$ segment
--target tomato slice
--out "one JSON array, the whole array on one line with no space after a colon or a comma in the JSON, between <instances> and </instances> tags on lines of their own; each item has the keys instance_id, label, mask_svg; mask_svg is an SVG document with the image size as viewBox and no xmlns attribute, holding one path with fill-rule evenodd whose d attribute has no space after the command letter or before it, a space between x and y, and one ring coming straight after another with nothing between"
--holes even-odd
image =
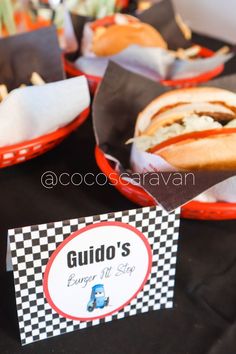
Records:
<instances>
[{"instance_id":1,"label":"tomato slice","mask_svg":"<svg viewBox=\"0 0 236 354\"><path fill-rule=\"evenodd\" d=\"M96 28L100 27L104 27L112 25L116 23L115 20L115 18L116 14L114 15L106 16L106 17L99 19L95 21L90 24L90 28L94 31ZM138 22L138 19L133 17L129 15L126 15L122 14L123 17L124 15L127 19L129 23Z\"/></svg>"},{"instance_id":2,"label":"tomato slice","mask_svg":"<svg viewBox=\"0 0 236 354\"><path fill-rule=\"evenodd\" d=\"M219 128L217 129L207 130L195 132L188 133L180 135L177 136L169 139L161 143L156 145L148 150L148 152L153 153L154 153L166 147L177 143L182 141L191 139L195 140L212 136L213 135L220 135L227 134L236 133L236 128Z\"/></svg>"}]
</instances>

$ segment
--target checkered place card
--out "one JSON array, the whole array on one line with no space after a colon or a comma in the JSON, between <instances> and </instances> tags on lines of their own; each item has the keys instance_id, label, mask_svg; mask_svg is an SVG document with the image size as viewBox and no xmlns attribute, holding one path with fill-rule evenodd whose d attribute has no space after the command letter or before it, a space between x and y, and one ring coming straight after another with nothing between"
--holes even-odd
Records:
<instances>
[{"instance_id":1,"label":"checkered place card","mask_svg":"<svg viewBox=\"0 0 236 354\"><path fill-rule=\"evenodd\" d=\"M21 340L23 345L39 340L134 315L155 310L173 307L174 288L179 222L179 209L169 214L159 207L147 207L145 208L113 213L9 230L9 237L14 276L17 308Z\"/></svg>"}]
</instances>

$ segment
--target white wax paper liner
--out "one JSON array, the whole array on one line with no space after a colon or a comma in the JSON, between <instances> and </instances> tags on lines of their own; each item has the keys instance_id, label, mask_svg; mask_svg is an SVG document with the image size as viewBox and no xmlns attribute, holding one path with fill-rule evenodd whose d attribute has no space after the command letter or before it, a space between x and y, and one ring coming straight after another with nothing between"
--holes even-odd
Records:
<instances>
[{"instance_id":1,"label":"white wax paper liner","mask_svg":"<svg viewBox=\"0 0 236 354\"><path fill-rule=\"evenodd\" d=\"M29 140L54 131L74 120L79 114L89 106L90 100L88 85L86 78L84 76L38 86L30 86L13 90L0 104L0 147L14 144Z\"/></svg>"},{"instance_id":2,"label":"white wax paper liner","mask_svg":"<svg viewBox=\"0 0 236 354\"><path fill-rule=\"evenodd\" d=\"M84 73L100 77L103 77L109 62L112 61L124 68L153 80L170 79L191 78L210 71L223 64L232 58L234 54L220 54L207 58L202 58L191 60L182 60L174 58L167 50L161 48L143 47L136 45L132 45L118 54L106 57L86 56L82 56L75 61L75 66Z\"/></svg>"}]
</instances>

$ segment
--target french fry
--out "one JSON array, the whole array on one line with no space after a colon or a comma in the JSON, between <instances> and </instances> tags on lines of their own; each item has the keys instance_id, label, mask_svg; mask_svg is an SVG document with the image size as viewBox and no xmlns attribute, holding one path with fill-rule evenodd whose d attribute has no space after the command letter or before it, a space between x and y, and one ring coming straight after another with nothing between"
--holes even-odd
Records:
<instances>
[{"instance_id":1,"label":"french fry","mask_svg":"<svg viewBox=\"0 0 236 354\"><path fill-rule=\"evenodd\" d=\"M138 10L140 11L144 11L148 9L152 6L152 1L144 0L142 0L138 2Z\"/></svg>"},{"instance_id":2,"label":"french fry","mask_svg":"<svg viewBox=\"0 0 236 354\"><path fill-rule=\"evenodd\" d=\"M189 48L185 49L183 49L181 48L176 51L169 51L174 57L183 60L188 60L195 57L199 54L201 47L197 45L195 45Z\"/></svg>"},{"instance_id":3,"label":"french fry","mask_svg":"<svg viewBox=\"0 0 236 354\"><path fill-rule=\"evenodd\" d=\"M200 46L196 45L193 46L184 50L184 53L187 58L189 58L194 57L198 55L201 49Z\"/></svg>"},{"instance_id":4,"label":"french fry","mask_svg":"<svg viewBox=\"0 0 236 354\"><path fill-rule=\"evenodd\" d=\"M216 55L228 54L230 50L229 46L224 46L222 47L218 50L215 52L215 56Z\"/></svg>"},{"instance_id":5,"label":"french fry","mask_svg":"<svg viewBox=\"0 0 236 354\"><path fill-rule=\"evenodd\" d=\"M31 84L37 86L46 84L45 83L45 82L42 78L37 72L33 72L30 79ZM6 85L2 84L0 86L0 102L3 101L3 100L9 93ZM22 84L18 87L21 88L27 87L26 86L26 84Z\"/></svg>"},{"instance_id":6,"label":"french fry","mask_svg":"<svg viewBox=\"0 0 236 354\"><path fill-rule=\"evenodd\" d=\"M45 84L45 82L39 74L35 72L33 72L30 80L32 84L36 86Z\"/></svg>"},{"instance_id":7,"label":"french fry","mask_svg":"<svg viewBox=\"0 0 236 354\"><path fill-rule=\"evenodd\" d=\"M192 32L188 25L185 23L179 14L176 14L175 18L176 22L183 34L186 40L190 40L192 37Z\"/></svg>"},{"instance_id":8,"label":"french fry","mask_svg":"<svg viewBox=\"0 0 236 354\"><path fill-rule=\"evenodd\" d=\"M0 101L1 101L8 95L8 91L6 85L2 84L1 86L0 84Z\"/></svg>"}]
</instances>

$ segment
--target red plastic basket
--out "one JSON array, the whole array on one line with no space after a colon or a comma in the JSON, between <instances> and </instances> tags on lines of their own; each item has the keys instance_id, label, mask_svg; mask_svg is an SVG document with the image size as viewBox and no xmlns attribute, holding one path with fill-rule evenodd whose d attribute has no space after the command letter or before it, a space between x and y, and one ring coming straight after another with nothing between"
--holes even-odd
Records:
<instances>
[{"instance_id":1,"label":"red plastic basket","mask_svg":"<svg viewBox=\"0 0 236 354\"><path fill-rule=\"evenodd\" d=\"M200 84L208 81L219 75L223 72L224 68L224 63L214 69L205 73L199 75L195 77L185 79L171 80L161 80L160 82L165 86L177 88L190 87L196 86ZM76 68L74 64L70 62L64 57L64 67L68 77L74 77L78 76L85 75L88 81L91 93L94 94L98 86L102 79L103 78L87 74L86 74ZM199 57L206 58L210 57L214 55L214 51L204 47L201 47L200 54L199 52Z\"/></svg>"},{"instance_id":2,"label":"red plastic basket","mask_svg":"<svg viewBox=\"0 0 236 354\"><path fill-rule=\"evenodd\" d=\"M136 186L121 179L121 178L112 165L113 163L106 158L104 153L96 146L95 152L95 156L97 164L101 170L108 178L117 189L122 194L127 198L133 202L141 206L151 206L156 204L155 200L146 192L140 187ZM204 220L223 220L236 219L236 203L205 203L194 201L188 203L181 208L181 218Z\"/></svg>"},{"instance_id":3,"label":"red plastic basket","mask_svg":"<svg viewBox=\"0 0 236 354\"><path fill-rule=\"evenodd\" d=\"M224 64L223 64L210 71L206 72L195 77L183 79L171 80L162 80L161 82L163 85L177 88L190 87L196 86L200 84L208 81L221 74L224 70ZM208 58L212 57L215 53L215 52L207 48L203 47L201 47L199 54L200 59L201 58Z\"/></svg>"},{"instance_id":4,"label":"red plastic basket","mask_svg":"<svg viewBox=\"0 0 236 354\"><path fill-rule=\"evenodd\" d=\"M19 144L16 144L1 148L0 149L0 168L11 166L25 161L36 157L40 155L53 148L66 138L69 134L81 125L87 118L90 111L88 107L75 119L70 123L54 132Z\"/></svg>"}]
</instances>

